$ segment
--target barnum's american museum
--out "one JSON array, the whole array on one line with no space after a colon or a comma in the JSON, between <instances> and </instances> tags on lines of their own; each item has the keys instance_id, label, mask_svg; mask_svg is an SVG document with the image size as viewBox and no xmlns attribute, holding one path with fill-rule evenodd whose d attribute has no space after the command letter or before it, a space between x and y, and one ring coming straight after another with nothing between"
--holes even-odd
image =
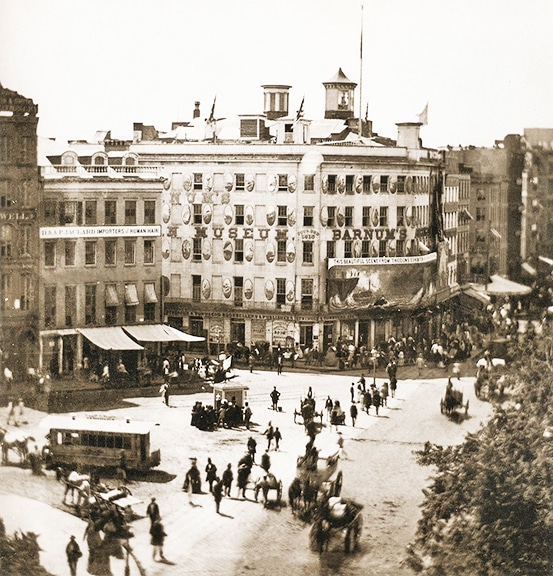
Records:
<instances>
[{"instance_id":1,"label":"barnum's american museum","mask_svg":"<svg viewBox=\"0 0 553 576\"><path fill-rule=\"evenodd\" d=\"M61 373L71 372L97 345L105 346L106 338L132 362L141 341L164 340L159 332L165 325L204 338L211 354L231 343L267 342L272 346L317 346L322 352L339 340L369 349L392 336L436 337L444 323L450 323L472 306L486 301L468 285L520 261L520 249L506 242L510 230L496 231L508 221L507 193L518 193L501 174L482 177L478 206L471 190L471 170L463 151L450 154L422 147L421 122L398 123L396 140L374 134L370 119L355 117L355 85L341 70L324 85L325 117L316 121L305 117L302 106L290 112L290 85L263 85L263 113L239 115L235 120L215 120L215 101L207 121L197 101L189 122L175 122L168 133L136 122L132 140L114 139L109 131L96 134L94 140L49 143L41 160L41 200L38 218L24 220L37 228L40 246L34 262L41 275L25 305L35 307L36 367ZM484 265L472 250L479 231L473 215L476 210L487 244ZM511 227L520 227L521 214L516 203ZM505 156L510 154L507 146L492 152ZM19 227L24 216L11 219Z\"/></svg>"}]
</instances>

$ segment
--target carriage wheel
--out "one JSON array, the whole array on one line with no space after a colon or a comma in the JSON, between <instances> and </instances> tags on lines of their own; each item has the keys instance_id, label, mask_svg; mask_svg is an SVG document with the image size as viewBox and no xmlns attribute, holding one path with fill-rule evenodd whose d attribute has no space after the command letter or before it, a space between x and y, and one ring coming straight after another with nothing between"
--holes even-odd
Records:
<instances>
[{"instance_id":1,"label":"carriage wheel","mask_svg":"<svg viewBox=\"0 0 553 576\"><path fill-rule=\"evenodd\" d=\"M333 484L333 496L340 496L343 482L343 476L342 471L339 471L336 478L335 482Z\"/></svg>"},{"instance_id":2,"label":"carriage wheel","mask_svg":"<svg viewBox=\"0 0 553 576\"><path fill-rule=\"evenodd\" d=\"M309 546L310 550L314 552L318 551L317 532L317 527L315 522L311 527L309 534Z\"/></svg>"},{"instance_id":3,"label":"carriage wheel","mask_svg":"<svg viewBox=\"0 0 553 576\"><path fill-rule=\"evenodd\" d=\"M279 506L280 505L282 496L283 486L282 481L280 481L278 482L277 493L277 498L276 502Z\"/></svg>"},{"instance_id":4,"label":"carriage wheel","mask_svg":"<svg viewBox=\"0 0 553 576\"><path fill-rule=\"evenodd\" d=\"M467 399L465 407L465 417L468 413L469 405L469 400Z\"/></svg>"},{"instance_id":5,"label":"carriage wheel","mask_svg":"<svg viewBox=\"0 0 553 576\"><path fill-rule=\"evenodd\" d=\"M440 402L440 410L443 415L445 412L445 403L443 399L441 399Z\"/></svg>"}]
</instances>

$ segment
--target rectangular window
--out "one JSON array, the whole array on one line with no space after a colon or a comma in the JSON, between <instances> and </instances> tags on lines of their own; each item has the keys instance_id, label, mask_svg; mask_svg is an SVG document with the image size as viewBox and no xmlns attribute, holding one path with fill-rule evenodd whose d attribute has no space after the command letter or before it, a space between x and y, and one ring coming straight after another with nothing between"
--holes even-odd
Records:
<instances>
[{"instance_id":1,"label":"rectangular window","mask_svg":"<svg viewBox=\"0 0 553 576\"><path fill-rule=\"evenodd\" d=\"M370 251L370 240L362 240L361 247L361 257L363 258L367 258L371 256Z\"/></svg>"},{"instance_id":2,"label":"rectangular window","mask_svg":"<svg viewBox=\"0 0 553 576\"><path fill-rule=\"evenodd\" d=\"M136 312L137 306L125 306L125 323L135 323L136 321Z\"/></svg>"},{"instance_id":3,"label":"rectangular window","mask_svg":"<svg viewBox=\"0 0 553 576\"><path fill-rule=\"evenodd\" d=\"M202 173L195 173L193 174L194 184L194 190L202 190L203 184L203 177Z\"/></svg>"},{"instance_id":4,"label":"rectangular window","mask_svg":"<svg viewBox=\"0 0 553 576\"><path fill-rule=\"evenodd\" d=\"M79 225L82 221L82 206L81 202L73 201L67 201L61 202L60 219L60 225Z\"/></svg>"},{"instance_id":5,"label":"rectangular window","mask_svg":"<svg viewBox=\"0 0 553 576\"><path fill-rule=\"evenodd\" d=\"M353 217L354 212L354 208L351 206L346 206L345 209L345 226L350 227L354 225L353 221L354 215Z\"/></svg>"},{"instance_id":6,"label":"rectangular window","mask_svg":"<svg viewBox=\"0 0 553 576\"><path fill-rule=\"evenodd\" d=\"M336 256L336 245L335 241L328 241L327 240L326 245L327 258L335 258Z\"/></svg>"},{"instance_id":7,"label":"rectangular window","mask_svg":"<svg viewBox=\"0 0 553 576\"><path fill-rule=\"evenodd\" d=\"M336 190L337 176L335 175L328 175L327 179L328 185L328 193L332 194L336 194Z\"/></svg>"},{"instance_id":8,"label":"rectangular window","mask_svg":"<svg viewBox=\"0 0 553 576\"><path fill-rule=\"evenodd\" d=\"M22 225L20 229L20 246L22 255L30 255L31 251L31 244L32 230L30 226Z\"/></svg>"},{"instance_id":9,"label":"rectangular window","mask_svg":"<svg viewBox=\"0 0 553 576\"><path fill-rule=\"evenodd\" d=\"M125 265L134 265L136 256L136 239L125 239L124 245L125 249L125 262L124 260Z\"/></svg>"},{"instance_id":10,"label":"rectangular window","mask_svg":"<svg viewBox=\"0 0 553 576\"><path fill-rule=\"evenodd\" d=\"M483 207L476 207L476 210L475 215L476 221L485 221L486 219L486 209Z\"/></svg>"},{"instance_id":11,"label":"rectangular window","mask_svg":"<svg viewBox=\"0 0 553 576\"><path fill-rule=\"evenodd\" d=\"M389 191L389 176L385 175L381 175L380 178L380 192L381 192L385 193Z\"/></svg>"},{"instance_id":12,"label":"rectangular window","mask_svg":"<svg viewBox=\"0 0 553 576\"><path fill-rule=\"evenodd\" d=\"M56 306L56 286L45 286L44 293L44 314L45 326L51 328L56 325L56 317L57 313Z\"/></svg>"},{"instance_id":13,"label":"rectangular window","mask_svg":"<svg viewBox=\"0 0 553 576\"><path fill-rule=\"evenodd\" d=\"M353 257L352 248L353 242L350 240L345 240L344 243L344 258L351 258Z\"/></svg>"},{"instance_id":14,"label":"rectangular window","mask_svg":"<svg viewBox=\"0 0 553 576\"><path fill-rule=\"evenodd\" d=\"M156 202L153 200L144 200L144 224L156 224Z\"/></svg>"},{"instance_id":15,"label":"rectangular window","mask_svg":"<svg viewBox=\"0 0 553 576\"><path fill-rule=\"evenodd\" d=\"M84 202L85 206L84 223L86 225L97 225L97 202L93 200L88 200Z\"/></svg>"},{"instance_id":16,"label":"rectangular window","mask_svg":"<svg viewBox=\"0 0 553 576\"><path fill-rule=\"evenodd\" d=\"M154 252L155 244L154 240L144 240L144 264L154 264Z\"/></svg>"},{"instance_id":17,"label":"rectangular window","mask_svg":"<svg viewBox=\"0 0 553 576\"><path fill-rule=\"evenodd\" d=\"M379 240L378 244L379 246L379 257L383 257L387 256L387 241L385 240Z\"/></svg>"},{"instance_id":18,"label":"rectangular window","mask_svg":"<svg viewBox=\"0 0 553 576\"><path fill-rule=\"evenodd\" d=\"M96 264L96 241L85 241L85 265L91 266Z\"/></svg>"},{"instance_id":19,"label":"rectangular window","mask_svg":"<svg viewBox=\"0 0 553 576\"><path fill-rule=\"evenodd\" d=\"M277 262L284 263L286 262L286 240L278 240L277 243Z\"/></svg>"},{"instance_id":20,"label":"rectangular window","mask_svg":"<svg viewBox=\"0 0 553 576\"><path fill-rule=\"evenodd\" d=\"M302 255L303 253L303 264L313 264L313 242L303 242Z\"/></svg>"},{"instance_id":21,"label":"rectangular window","mask_svg":"<svg viewBox=\"0 0 553 576\"><path fill-rule=\"evenodd\" d=\"M125 200L125 225L135 225L137 222L137 212L136 207L137 203L133 200Z\"/></svg>"},{"instance_id":22,"label":"rectangular window","mask_svg":"<svg viewBox=\"0 0 553 576\"><path fill-rule=\"evenodd\" d=\"M202 224L202 205L200 204L193 204L193 224Z\"/></svg>"},{"instance_id":23,"label":"rectangular window","mask_svg":"<svg viewBox=\"0 0 553 576\"><path fill-rule=\"evenodd\" d=\"M352 175L346 175L346 186L345 190L346 194L353 194L354 192L354 176Z\"/></svg>"},{"instance_id":24,"label":"rectangular window","mask_svg":"<svg viewBox=\"0 0 553 576\"><path fill-rule=\"evenodd\" d=\"M363 193L370 193L371 189L371 176L369 175L364 175L363 178Z\"/></svg>"},{"instance_id":25,"label":"rectangular window","mask_svg":"<svg viewBox=\"0 0 553 576\"><path fill-rule=\"evenodd\" d=\"M85 324L87 325L96 324L96 300L97 284L85 284Z\"/></svg>"},{"instance_id":26,"label":"rectangular window","mask_svg":"<svg viewBox=\"0 0 553 576\"><path fill-rule=\"evenodd\" d=\"M405 240L396 240L396 256L405 256Z\"/></svg>"},{"instance_id":27,"label":"rectangular window","mask_svg":"<svg viewBox=\"0 0 553 576\"><path fill-rule=\"evenodd\" d=\"M202 280L200 275L192 275L192 300L195 302L200 302L201 300L201 290Z\"/></svg>"},{"instance_id":28,"label":"rectangular window","mask_svg":"<svg viewBox=\"0 0 553 576\"><path fill-rule=\"evenodd\" d=\"M22 290L20 302L20 306L21 310L29 310L30 306L31 296L33 291L32 288L32 280L30 274L22 274L21 277L22 286Z\"/></svg>"},{"instance_id":29,"label":"rectangular window","mask_svg":"<svg viewBox=\"0 0 553 576\"><path fill-rule=\"evenodd\" d=\"M288 189L288 176L285 174L279 174L278 177L278 191L287 191Z\"/></svg>"},{"instance_id":30,"label":"rectangular window","mask_svg":"<svg viewBox=\"0 0 553 576\"><path fill-rule=\"evenodd\" d=\"M245 220L244 219L244 205L235 205L235 224L238 225L244 225Z\"/></svg>"},{"instance_id":31,"label":"rectangular window","mask_svg":"<svg viewBox=\"0 0 553 576\"><path fill-rule=\"evenodd\" d=\"M397 192L401 194L406 192L405 191L405 185L406 177L401 175L397 177Z\"/></svg>"},{"instance_id":32,"label":"rectangular window","mask_svg":"<svg viewBox=\"0 0 553 576\"><path fill-rule=\"evenodd\" d=\"M117 240L113 239L104 239L105 265L108 266L114 266L116 263L116 250Z\"/></svg>"},{"instance_id":33,"label":"rectangular window","mask_svg":"<svg viewBox=\"0 0 553 576\"><path fill-rule=\"evenodd\" d=\"M48 267L54 267L56 263L56 241L46 241L44 244L45 266Z\"/></svg>"},{"instance_id":34,"label":"rectangular window","mask_svg":"<svg viewBox=\"0 0 553 576\"><path fill-rule=\"evenodd\" d=\"M104 203L104 221L105 225L113 225L117 224L117 212L116 208L117 204L115 200L106 200Z\"/></svg>"},{"instance_id":35,"label":"rectangular window","mask_svg":"<svg viewBox=\"0 0 553 576\"><path fill-rule=\"evenodd\" d=\"M314 175L304 175L304 191L314 191Z\"/></svg>"},{"instance_id":36,"label":"rectangular window","mask_svg":"<svg viewBox=\"0 0 553 576\"><path fill-rule=\"evenodd\" d=\"M234 261L238 263L243 262L244 260L244 240L242 239L235 239L234 254Z\"/></svg>"},{"instance_id":37,"label":"rectangular window","mask_svg":"<svg viewBox=\"0 0 553 576\"><path fill-rule=\"evenodd\" d=\"M331 228L335 227L336 219L336 207L334 206L328 206L327 209L327 226Z\"/></svg>"},{"instance_id":38,"label":"rectangular window","mask_svg":"<svg viewBox=\"0 0 553 576\"><path fill-rule=\"evenodd\" d=\"M396 218L397 226L405 226L405 207L403 206L397 206L396 209Z\"/></svg>"},{"instance_id":39,"label":"rectangular window","mask_svg":"<svg viewBox=\"0 0 553 576\"><path fill-rule=\"evenodd\" d=\"M49 199L44 201L44 223L49 226L57 225L58 221L57 216L57 212L59 207L58 203L53 200ZM0 202L0 207L7 207L4 202ZM4 198L4 195L1 196Z\"/></svg>"},{"instance_id":40,"label":"rectangular window","mask_svg":"<svg viewBox=\"0 0 553 576\"><path fill-rule=\"evenodd\" d=\"M77 319L76 316L77 307L76 304L76 286L65 286L65 326L70 327L74 325Z\"/></svg>"},{"instance_id":41,"label":"rectangular window","mask_svg":"<svg viewBox=\"0 0 553 576\"><path fill-rule=\"evenodd\" d=\"M308 227L309 227L313 226L314 222L314 216L313 218L314 211L314 207L312 206L304 206L303 215L303 226Z\"/></svg>"},{"instance_id":42,"label":"rectangular window","mask_svg":"<svg viewBox=\"0 0 553 576\"><path fill-rule=\"evenodd\" d=\"M280 226L287 226L287 206L283 206L281 205L276 207L278 211L277 218L277 225Z\"/></svg>"},{"instance_id":43,"label":"rectangular window","mask_svg":"<svg viewBox=\"0 0 553 576\"><path fill-rule=\"evenodd\" d=\"M365 227L369 227L371 222L371 207L369 206L363 206L362 209L362 226Z\"/></svg>"},{"instance_id":44,"label":"rectangular window","mask_svg":"<svg viewBox=\"0 0 553 576\"><path fill-rule=\"evenodd\" d=\"M234 277L234 305L237 307L243 307L243 277Z\"/></svg>"},{"instance_id":45,"label":"rectangular window","mask_svg":"<svg viewBox=\"0 0 553 576\"><path fill-rule=\"evenodd\" d=\"M197 262L202 260L202 239L200 238L193 238L193 248L192 259Z\"/></svg>"},{"instance_id":46,"label":"rectangular window","mask_svg":"<svg viewBox=\"0 0 553 576\"><path fill-rule=\"evenodd\" d=\"M382 227L387 227L388 225L388 207L386 206L381 206L379 210L379 226Z\"/></svg>"},{"instance_id":47,"label":"rectangular window","mask_svg":"<svg viewBox=\"0 0 553 576\"><path fill-rule=\"evenodd\" d=\"M235 174L235 189L238 191L243 191L245 188L245 178L244 173L239 173Z\"/></svg>"},{"instance_id":48,"label":"rectangular window","mask_svg":"<svg viewBox=\"0 0 553 576\"><path fill-rule=\"evenodd\" d=\"M76 250L76 241L70 240L66 240L64 244L64 254L65 266L75 266Z\"/></svg>"},{"instance_id":49,"label":"rectangular window","mask_svg":"<svg viewBox=\"0 0 553 576\"><path fill-rule=\"evenodd\" d=\"M309 279L301 279L301 310L313 310L313 279L307 278Z\"/></svg>"},{"instance_id":50,"label":"rectangular window","mask_svg":"<svg viewBox=\"0 0 553 576\"><path fill-rule=\"evenodd\" d=\"M286 303L286 278L276 278L276 302L281 305Z\"/></svg>"}]
</instances>

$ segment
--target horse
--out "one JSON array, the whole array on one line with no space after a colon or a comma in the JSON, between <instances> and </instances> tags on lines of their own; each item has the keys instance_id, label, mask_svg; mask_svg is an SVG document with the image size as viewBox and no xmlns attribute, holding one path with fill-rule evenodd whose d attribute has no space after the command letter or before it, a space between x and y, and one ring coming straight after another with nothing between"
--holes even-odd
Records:
<instances>
[{"instance_id":1,"label":"horse","mask_svg":"<svg viewBox=\"0 0 553 576\"><path fill-rule=\"evenodd\" d=\"M56 476L57 480L64 483L65 489L63 499L63 504L68 504L66 495L71 494L71 504L75 504L75 491L77 491L77 500L76 505L79 506L82 499L89 498L91 495L90 475L83 475L75 471L71 471L65 468L61 467L56 470Z\"/></svg>"},{"instance_id":2,"label":"horse","mask_svg":"<svg viewBox=\"0 0 553 576\"><path fill-rule=\"evenodd\" d=\"M34 437L24 435L19 432L13 432L0 429L0 441L2 445L2 462L5 464L9 464L9 449L15 452L19 455L20 461L20 465L24 465L29 453L28 442L35 441Z\"/></svg>"},{"instance_id":3,"label":"horse","mask_svg":"<svg viewBox=\"0 0 553 576\"><path fill-rule=\"evenodd\" d=\"M288 493L289 502L292 512L295 513L295 511L300 509L302 501L301 499L302 495L302 489L301 480L296 477L289 486Z\"/></svg>"}]
</instances>

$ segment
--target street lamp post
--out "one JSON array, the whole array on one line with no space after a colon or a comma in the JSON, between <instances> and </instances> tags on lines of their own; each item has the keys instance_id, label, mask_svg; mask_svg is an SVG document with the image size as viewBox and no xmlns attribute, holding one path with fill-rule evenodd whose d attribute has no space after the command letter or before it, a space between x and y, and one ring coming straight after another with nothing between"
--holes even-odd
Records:
<instances>
[{"instance_id":1,"label":"street lamp post","mask_svg":"<svg viewBox=\"0 0 553 576\"><path fill-rule=\"evenodd\" d=\"M376 367L378 355L377 351L374 347L371 351L371 355L373 366L373 385L376 386Z\"/></svg>"}]
</instances>

